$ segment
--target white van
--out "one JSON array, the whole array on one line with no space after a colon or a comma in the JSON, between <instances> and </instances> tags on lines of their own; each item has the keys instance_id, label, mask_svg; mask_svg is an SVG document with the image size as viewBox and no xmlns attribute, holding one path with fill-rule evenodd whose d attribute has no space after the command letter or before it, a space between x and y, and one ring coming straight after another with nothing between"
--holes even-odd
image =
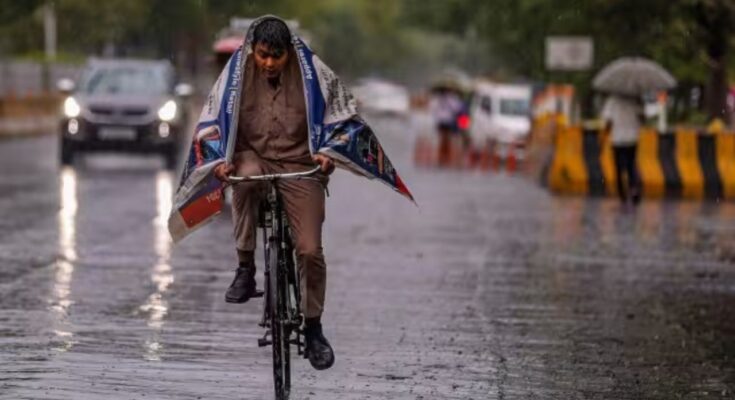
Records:
<instances>
[{"instance_id":1,"label":"white van","mask_svg":"<svg viewBox=\"0 0 735 400\"><path fill-rule=\"evenodd\" d=\"M474 84L474 93L470 109L471 122L470 133L475 148L482 148L489 143L499 144L501 148L513 145L522 147L530 133L531 125L531 109L532 89L530 85L518 84L504 84L485 81L479 81Z\"/></svg>"}]
</instances>

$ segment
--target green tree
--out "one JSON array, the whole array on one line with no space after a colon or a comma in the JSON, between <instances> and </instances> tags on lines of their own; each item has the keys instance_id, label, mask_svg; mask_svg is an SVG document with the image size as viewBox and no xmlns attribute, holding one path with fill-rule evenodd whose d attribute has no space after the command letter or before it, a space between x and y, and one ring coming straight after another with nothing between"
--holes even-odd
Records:
<instances>
[{"instance_id":1,"label":"green tree","mask_svg":"<svg viewBox=\"0 0 735 400\"><path fill-rule=\"evenodd\" d=\"M141 1L119 0L57 0L56 7L60 46L67 50L83 52L92 51L97 54L125 52L126 48L125 44L133 36L142 29L148 19L150 9L147 2Z\"/></svg>"},{"instance_id":2,"label":"green tree","mask_svg":"<svg viewBox=\"0 0 735 400\"><path fill-rule=\"evenodd\" d=\"M709 72L705 92L705 107L710 118L721 118L727 121L726 100L729 82L728 77L729 56L731 51L731 43L735 34L735 3L730 0L684 0L682 7L689 12L692 21L691 28L693 33L691 37L697 42L702 43L698 47L702 49L703 61Z\"/></svg>"},{"instance_id":3,"label":"green tree","mask_svg":"<svg viewBox=\"0 0 735 400\"><path fill-rule=\"evenodd\" d=\"M24 1L8 0L0 0L0 25L11 23L20 18L27 17L41 5L44 3L44 0L28 0Z\"/></svg>"},{"instance_id":4,"label":"green tree","mask_svg":"<svg viewBox=\"0 0 735 400\"><path fill-rule=\"evenodd\" d=\"M13 53L21 49L33 46L40 46L42 38L42 34L40 30L40 20L34 17L34 12L45 2L41 0L17 1L11 0L0 0L0 54L7 53ZM27 28L32 25L38 29L31 31Z\"/></svg>"}]
</instances>

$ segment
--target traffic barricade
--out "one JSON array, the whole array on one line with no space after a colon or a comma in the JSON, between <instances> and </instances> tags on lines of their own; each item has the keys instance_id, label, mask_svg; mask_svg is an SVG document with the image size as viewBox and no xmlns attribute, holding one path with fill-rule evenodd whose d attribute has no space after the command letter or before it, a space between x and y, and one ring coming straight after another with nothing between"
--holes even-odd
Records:
<instances>
[{"instance_id":1,"label":"traffic barricade","mask_svg":"<svg viewBox=\"0 0 735 400\"><path fill-rule=\"evenodd\" d=\"M644 196L650 198L666 196L694 199L708 198L713 199L735 199L735 134L724 132L714 133L685 128L681 128L671 132L660 133L650 128L642 128L639 137L636 162L642 183ZM613 151L608 132L573 126L556 129L553 145L553 155L546 168L542 168L542 180L554 192L567 194L616 195L616 178Z\"/></svg>"}]
</instances>

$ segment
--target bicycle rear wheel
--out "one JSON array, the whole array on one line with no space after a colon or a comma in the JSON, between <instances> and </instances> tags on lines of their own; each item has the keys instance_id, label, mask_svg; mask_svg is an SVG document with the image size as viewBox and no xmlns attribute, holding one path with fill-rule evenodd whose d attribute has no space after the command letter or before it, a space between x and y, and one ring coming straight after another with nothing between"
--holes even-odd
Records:
<instances>
[{"instance_id":1,"label":"bicycle rear wheel","mask_svg":"<svg viewBox=\"0 0 735 400\"><path fill-rule=\"evenodd\" d=\"M290 393L290 326L288 322L287 303L286 297L287 293L287 282L285 272L283 255L277 240L271 239L269 243L269 278L270 296L269 300L270 306L270 323L273 358L273 372L276 400L288 400Z\"/></svg>"}]
</instances>

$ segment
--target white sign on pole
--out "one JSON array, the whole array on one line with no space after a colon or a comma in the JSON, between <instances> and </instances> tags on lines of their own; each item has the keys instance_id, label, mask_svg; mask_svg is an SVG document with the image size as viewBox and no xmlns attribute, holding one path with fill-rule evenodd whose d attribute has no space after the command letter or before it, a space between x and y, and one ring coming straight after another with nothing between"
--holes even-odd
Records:
<instances>
[{"instance_id":1,"label":"white sign on pole","mask_svg":"<svg viewBox=\"0 0 735 400\"><path fill-rule=\"evenodd\" d=\"M253 18L250 18L232 17L230 20L230 28L235 30L239 30L245 32L249 29L250 25L257 19ZM300 27L300 24L298 20L290 19L285 21L289 28L295 31L298 31Z\"/></svg>"},{"instance_id":2,"label":"white sign on pole","mask_svg":"<svg viewBox=\"0 0 735 400\"><path fill-rule=\"evenodd\" d=\"M546 38L545 55L546 69L551 70L580 71L588 70L592 67L594 58L594 47L592 38L583 36L551 36Z\"/></svg>"}]
</instances>

